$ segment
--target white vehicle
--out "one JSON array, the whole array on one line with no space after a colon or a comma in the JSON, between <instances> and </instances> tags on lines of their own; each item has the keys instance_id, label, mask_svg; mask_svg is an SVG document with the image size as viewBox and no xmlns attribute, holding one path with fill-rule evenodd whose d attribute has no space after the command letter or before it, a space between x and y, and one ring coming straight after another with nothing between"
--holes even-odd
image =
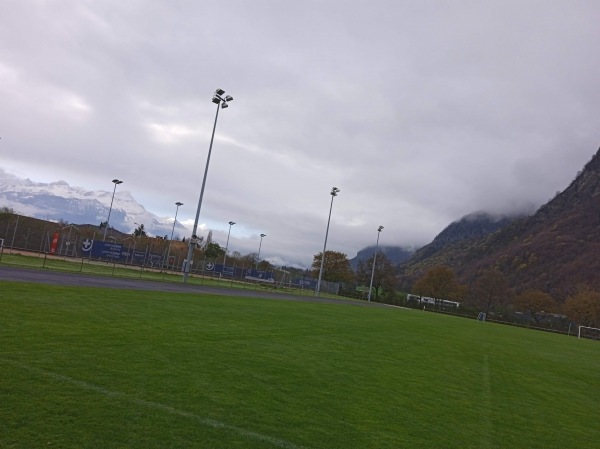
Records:
<instances>
[{"instance_id":1,"label":"white vehicle","mask_svg":"<svg viewBox=\"0 0 600 449\"><path fill-rule=\"evenodd\" d=\"M454 308L458 309L460 306L460 302L440 299L436 299L431 297L422 297L417 295L411 294L407 294L407 302L411 302L413 301L419 304L435 305L439 305L443 308Z\"/></svg>"}]
</instances>

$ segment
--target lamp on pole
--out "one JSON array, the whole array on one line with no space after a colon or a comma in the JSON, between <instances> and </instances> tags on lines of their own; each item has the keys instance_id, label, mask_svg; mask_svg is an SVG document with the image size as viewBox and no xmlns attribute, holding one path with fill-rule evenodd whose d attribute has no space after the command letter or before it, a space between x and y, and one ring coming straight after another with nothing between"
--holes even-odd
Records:
<instances>
[{"instance_id":1,"label":"lamp on pole","mask_svg":"<svg viewBox=\"0 0 600 449\"><path fill-rule=\"evenodd\" d=\"M324 246L322 256L316 292L316 296L320 296L320 289L323 271L324 265L326 248L331 216L333 201L334 197L341 191L337 187L333 187L330 193L331 197L332 195L330 208L328 221L326 231Z\"/></svg>"},{"instance_id":2,"label":"lamp on pole","mask_svg":"<svg viewBox=\"0 0 600 449\"><path fill-rule=\"evenodd\" d=\"M170 251L171 245L173 239L174 231L175 226L179 207L183 205L183 203L181 202L176 202L176 210L171 236L169 242L167 256L167 268L169 264Z\"/></svg>"},{"instance_id":3,"label":"lamp on pole","mask_svg":"<svg viewBox=\"0 0 600 449\"><path fill-rule=\"evenodd\" d=\"M383 226L379 226L378 229L377 243L373 260L373 264L371 277L369 290L368 295L368 301L372 300L371 299L371 294L373 283L375 268L377 255L379 238L380 237L380 233L384 228Z\"/></svg>"},{"instance_id":4,"label":"lamp on pole","mask_svg":"<svg viewBox=\"0 0 600 449\"><path fill-rule=\"evenodd\" d=\"M260 234L260 240L258 254L257 259L256 268L258 271L258 266L260 259L260 255L262 243L262 239L267 235L263 233L264 234Z\"/></svg>"},{"instance_id":5,"label":"lamp on pole","mask_svg":"<svg viewBox=\"0 0 600 449\"><path fill-rule=\"evenodd\" d=\"M234 99L229 95L222 97L226 92L222 89L217 89L213 95L212 102L217 105L215 118L208 153L198 204L191 238L189 240L188 251L184 273L183 281L187 282L191 269L193 254L193 250L198 240L197 233L198 224L207 176L214 138L219 111L220 108L227 108L229 102Z\"/></svg>"},{"instance_id":6,"label":"lamp on pole","mask_svg":"<svg viewBox=\"0 0 600 449\"><path fill-rule=\"evenodd\" d=\"M225 266L226 259L228 251L228 245L231 231L231 227L236 224L235 222L231 221L229 221L229 229L226 246L225 254L223 264Z\"/></svg>"},{"instance_id":7,"label":"lamp on pole","mask_svg":"<svg viewBox=\"0 0 600 449\"><path fill-rule=\"evenodd\" d=\"M116 190L117 185L123 183L123 181L117 179L113 179L112 182L114 183L114 187L112 196L111 203L107 220L104 233L103 240L104 241L106 240L106 236L109 226L110 217L114 200L114 198Z\"/></svg>"}]
</instances>

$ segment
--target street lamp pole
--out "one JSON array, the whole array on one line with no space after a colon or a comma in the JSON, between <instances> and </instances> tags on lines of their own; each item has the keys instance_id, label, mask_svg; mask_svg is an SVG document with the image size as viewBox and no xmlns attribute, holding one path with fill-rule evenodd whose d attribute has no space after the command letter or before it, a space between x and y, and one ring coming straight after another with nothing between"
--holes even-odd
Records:
<instances>
[{"instance_id":1,"label":"street lamp pole","mask_svg":"<svg viewBox=\"0 0 600 449\"><path fill-rule=\"evenodd\" d=\"M371 277L369 290L368 295L368 301L370 302L371 298L371 294L373 283L375 268L377 255L379 238L381 232L384 228L383 226L379 226L378 229L377 243L373 260L373 264Z\"/></svg>"},{"instance_id":2,"label":"street lamp pole","mask_svg":"<svg viewBox=\"0 0 600 449\"><path fill-rule=\"evenodd\" d=\"M236 224L235 222L231 221L229 223L229 230L227 240L226 247L223 264L225 266L226 259L228 252L228 247L231 230L231 227Z\"/></svg>"},{"instance_id":3,"label":"street lamp pole","mask_svg":"<svg viewBox=\"0 0 600 449\"><path fill-rule=\"evenodd\" d=\"M183 205L183 203L181 202L176 202L176 212L173 225L172 230L171 236L169 242L167 256L167 269L168 269L170 254L171 244L173 239L174 231L175 226L179 207Z\"/></svg>"},{"instance_id":4,"label":"street lamp pole","mask_svg":"<svg viewBox=\"0 0 600 449\"><path fill-rule=\"evenodd\" d=\"M109 226L110 218L116 190L117 185L123 183L123 181L117 179L113 179L112 182L114 183L114 187L112 196L111 203L107 220L104 233L103 240L104 241L106 240L106 236Z\"/></svg>"},{"instance_id":5,"label":"street lamp pole","mask_svg":"<svg viewBox=\"0 0 600 449\"><path fill-rule=\"evenodd\" d=\"M333 201L334 197L341 191L337 187L333 187L330 193L331 197L332 195L329 214L327 226L323 251L321 259L321 263L320 268L318 280L316 292L316 296L320 296L320 289L323 271L325 258L326 248L331 216Z\"/></svg>"},{"instance_id":6,"label":"street lamp pole","mask_svg":"<svg viewBox=\"0 0 600 449\"><path fill-rule=\"evenodd\" d=\"M258 272L258 266L260 259L260 255L262 243L262 239L267 235L263 233L261 234L260 235L260 240L258 253L257 258L256 268Z\"/></svg>"},{"instance_id":7,"label":"street lamp pole","mask_svg":"<svg viewBox=\"0 0 600 449\"><path fill-rule=\"evenodd\" d=\"M188 251L184 273L183 281L187 282L192 266L193 260L193 250L198 240L197 233L198 224L205 187L214 138L218 117L219 109L228 107L228 103L234 99L229 95L222 97L226 92L222 89L217 89L214 94L212 100L217 106L214 124L211 137L204 175L195 218L191 239L189 238Z\"/></svg>"}]
</instances>

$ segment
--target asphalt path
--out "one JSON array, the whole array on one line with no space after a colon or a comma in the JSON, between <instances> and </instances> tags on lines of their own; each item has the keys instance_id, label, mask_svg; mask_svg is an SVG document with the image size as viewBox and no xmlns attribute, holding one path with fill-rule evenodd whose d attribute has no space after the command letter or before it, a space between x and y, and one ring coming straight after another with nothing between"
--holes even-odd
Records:
<instances>
[{"instance_id":1,"label":"asphalt path","mask_svg":"<svg viewBox=\"0 0 600 449\"><path fill-rule=\"evenodd\" d=\"M274 291L266 291L248 290L224 287L212 287L195 284L145 280L98 276L76 273L72 273L4 266L0 266L0 299L2 295L1 281L8 281L54 285L119 289L176 293L183 293L201 295L221 295L282 300L313 302L369 307L389 307L388 305L371 302L319 297L302 296Z\"/></svg>"}]
</instances>

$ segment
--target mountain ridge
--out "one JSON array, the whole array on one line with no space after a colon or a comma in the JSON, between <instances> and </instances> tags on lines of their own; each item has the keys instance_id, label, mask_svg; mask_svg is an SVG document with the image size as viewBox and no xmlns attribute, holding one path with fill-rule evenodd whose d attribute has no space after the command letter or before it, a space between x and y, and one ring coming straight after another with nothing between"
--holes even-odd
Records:
<instances>
[{"instance_id":1,"label":"mountain ridge","mask_svg":"<svg viewBox=\"0 0 600 449\"><path fill-rule=\"evenodd\" d=\"M529 289L537 289L550 294L557 299L563 300L583 285L593 288L600 288L600 260L597 256L600 251L600 214L596 211L600 210L600 148L568 186L531 215L517 218L486 236L449 243L438 248L426 257L413 256L401 266L403 285L408 286L428 269L440 264L453 268L461 282L471 284L483 270L492 269L499 271L505 276L513 294Z\"/></svg>"},{"instance_id":2,"label":"mountain ridge","mask_svg":"<svg viewBox=\"0 0 600 449\"><path fill-rule=\"evenodd\" d=\"M360 261L365 261L372 257L376 250L386 256L392 264L397 265L408 259L414 250L398 246L386 245L380 245L377 250L376 244L371 246L368 246L358 251L356 256L350 260L350 264L353 270L356 271Z\"/></svg>"},{"instance_id":3,"label":"mountain ridge","mask_svg":"<svg viewBox=\"0 0 600 449\"><path fill-rule=\"evenodd\" d=\"M11 208L20 213L28 216L50 220L84 224L99 224L107 219L113 196L113 192L100 190L94 191L87 190L81 187L70 186L66 181L61 180L48 183L36 182L29 179L21 179L7 173L0 169L0 201L3 206ZM110 226L130 234L138 226L136 223L144 224L145 231L152 235L162 236L170 234L173 228L173 218L162 218L148 211L136 201L130 192L126 190L121 190L114 193L114 200L110 214ZM180 232L187 233L187 229L181 223L177 222L174 228Z\"/></svg>"}]
</instances>

